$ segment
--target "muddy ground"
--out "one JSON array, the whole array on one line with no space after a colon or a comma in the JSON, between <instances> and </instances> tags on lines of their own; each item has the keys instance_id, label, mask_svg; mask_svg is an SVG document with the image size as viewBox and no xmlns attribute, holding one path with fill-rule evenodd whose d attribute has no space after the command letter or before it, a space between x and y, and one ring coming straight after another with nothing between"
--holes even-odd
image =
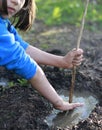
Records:
<instances>
[{"instance_id":1,"label":"muddy ground","mask_svg":"<svg viewBox=\"0 0 102 130\"><path fill-rule=\"evenodd\" d=\"M93 93L99 100L99 102L95 107L87 119L81 121L76 125L74 125L71 129L67 126L64 127L66 128L60 128L56 126L51 127L50 128L46 122L46 117L53 109L52 105L35 90L29 85L27 84L23 86L22 85L18 83L17 79L21 77L15 75L12 71L8 71L3 68L0 68L0 79L6 78L10 83L12 81L16 83L11 87L9 86L6 88L1 86L0 89L0 130L102 130L102 34L101 30L92 32L93 31L84 30L84 31L81 43L81 47L84 51L84 55L85 59L80 67L77 68L75 87L75 90L80 90L82 89L86 91L87 90ZM50 27L45 26L42 22L38 21L36 21L30 32L26 34L23 34L24 39L29 42L33 45L44 50L54 54L63 55L67 53L67 51L70 51L71 49L76 47L76 43L79 32L79 28L67 25L58 26ZM42 67L48 79L57 91L60 89L64 89L69 90L71 79L71 70L64 69L42 65L41 68Z\"/></svg>"}]
</instances>

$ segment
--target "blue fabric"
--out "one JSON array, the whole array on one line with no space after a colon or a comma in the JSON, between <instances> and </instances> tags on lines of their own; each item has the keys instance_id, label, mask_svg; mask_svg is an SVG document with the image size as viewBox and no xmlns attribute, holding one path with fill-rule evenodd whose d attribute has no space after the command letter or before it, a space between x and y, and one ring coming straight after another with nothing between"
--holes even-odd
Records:
<instances>
[{"instance_id":1,"label":"blue fabric","mask_svg":"<svg viewBox=\"0 0 102 130\"><path fill-rule=\"evenodd\" d=\"M26 54L25 50L29 45L29 44L22 40L22 39L19 35L14 27L15 26L11 26L9 20L5 19L4 19L0 17L0 66L4 66L8 69L10 70L14 70L15 72L21 76L26 79L31 79L36 73L37 68L37 64L33 59L32 60L30 56Z\"/></svg>"}]
</instances>

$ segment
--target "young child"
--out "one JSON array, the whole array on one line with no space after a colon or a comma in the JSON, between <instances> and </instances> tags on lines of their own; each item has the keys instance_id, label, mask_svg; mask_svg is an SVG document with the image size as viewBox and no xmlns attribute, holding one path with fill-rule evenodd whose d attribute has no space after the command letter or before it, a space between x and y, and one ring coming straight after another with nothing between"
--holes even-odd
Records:
<instances>
[{"instance_id":1,"label":"young child","mask_svg":"<svg viewBox=\"0 0 102 130\"><path fill-rule=\"evenodd\" d=\"M41 64L53 66L65 68L69 68L73 67L73 65L77 66L81 64L83 55L83 50L81 49L75 50L75 49L69 52L64 56L59 56L48 53L36 48L36 47L30 45L26 42L22 40L17 31L15 28L19 28L21 30L25 31L30 28L35 18L36 7L35 2L34 0L0 0L0 66L5 66L8 70L12 70L19 75L28 80L35 89L53 104L53 106L57 109L65 111L71 109L82 106L84 104L80 103L70 103L63 101L61 97L60 97L52 86L47 79L44 73L38 64ZM10 18L13 17L15 22L15 27L9 21L8 18Z\"/></svg>"}]
</instances>

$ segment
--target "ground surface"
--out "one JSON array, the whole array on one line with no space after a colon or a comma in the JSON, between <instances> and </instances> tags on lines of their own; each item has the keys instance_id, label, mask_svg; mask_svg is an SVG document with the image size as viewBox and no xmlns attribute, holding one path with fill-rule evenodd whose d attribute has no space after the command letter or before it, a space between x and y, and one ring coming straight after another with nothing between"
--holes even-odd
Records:
<instances>
[{"instance_id":1,"label":"ground surface","mask_svg":"<svg viewBox=\"0 0 102 130\"><path fill-rule=\"evenodd\" d=\"M102 33L100 32L92 32L85 30L83 34L83 37L81 43L81 48L85 49L84 50L84 53L85 59L81 66L77 69L75 88L75 89L80 90L82 89L87 90L91 92L97 96L99 100L99 102L93 110L87 119L79 122L77 125L70 128L67 126L63 129L56 126L50 128L47 124L45 119L47 115L51 112L53 108L51 104L34 90L30 85L23 86L23 87L19 84L15 84L12 88L6 90L0 87L0 130L102 130ZM31 32L23 35L24 39L28 41L33 45L46 51L60 55L63 55L67 53L67 51L71 50L71 49L76 47L76 43L79 32L79 29L68 25L64 25L59 27L46 27L42 22L36 21L36 22L31 31ZM71 70L61 69L53 67L46 66L42 66L43 69L47 77L56 90L63 89L67 89L68 86L70 86L71 76ZM0 78L5 78L9 80L10 81L15 81L15 83L17 83L17 78L20 78L19 77L11 72L7 71L3 68L0 68L0 74L1 72Z\"/></svg>"}]
</instances>

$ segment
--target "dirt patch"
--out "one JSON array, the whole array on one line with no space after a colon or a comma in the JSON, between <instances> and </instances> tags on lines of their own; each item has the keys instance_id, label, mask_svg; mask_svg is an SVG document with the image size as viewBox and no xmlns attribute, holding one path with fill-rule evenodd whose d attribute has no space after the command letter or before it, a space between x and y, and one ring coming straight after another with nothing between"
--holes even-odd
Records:
<instances>
[{"instance_id":1,"label":"dirt patch","mask_svg":"<svg viewBox=\"0 0 102 130\"><path fill-rule=\"evenodd\" d=\"M102 33L100 32L91 32L85 29L81 43L81 47L84 49L85 53L84 52L85 59L81 66L77 69L75 88L75 90L81 90L81 89L90 91L91 92L97 96L99 100L99 102L93 110L87 119L81 121L76 125L71 128L67 126L63 129L56 126L50 128L47 123L45 119L48 114L50 114L53 109L52 105L35 90L29 85L24 86L16 85L11 88L5 90L0 87L0 130L101 130L102 128L102 73ZM63 55L68 51L76 47L76 43L78 35L79 29L68 25L59 26L55 27L46 27L42 22L38 21L37 20L32 29L29 33L23 35L24 39L28 41L33 45L44 50L54 54ZM64 69L53 67L45 66L41 66L43 69L47 77L50 82L54 87L57 90L62 89L69 90L71 78L71 70ZM9 81L13 81L17 82L17 78L19 78L17 75L13 74L13 72L5 70L6 69L2 68L1 67L0 72L1 73L0 78L5 78L9 80Z\"/></svg>"}]
</instances>

